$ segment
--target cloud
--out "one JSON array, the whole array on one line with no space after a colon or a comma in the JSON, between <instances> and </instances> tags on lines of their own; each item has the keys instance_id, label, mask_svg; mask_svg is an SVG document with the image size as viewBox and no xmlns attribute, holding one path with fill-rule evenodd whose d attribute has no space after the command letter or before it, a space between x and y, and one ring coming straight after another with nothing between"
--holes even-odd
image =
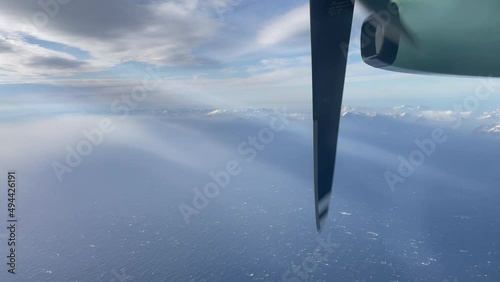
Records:
<instances>
[{"instance_id":1,"label":"cloud","mask_svg":"<svg viewBox=\"0 0 500 282\"><path fill-rule=\"evenodd\" d=\"M9 46L7 45L2 44L1 46L0 44L0 53L13 53L14 50Z\"/></svg>"},{"instance_id":2,"label":"cloud","mask_svg":"<svg viewBox=\"0 0 500 282\"><path fill-rule=\"evenodd\" d=\"M293 56L295 57L281 58L268 58L260 60L259 64L255 64L247 68L247 72L254 73L262 71L270 71L299 66L310 68L311 60L311 56Z\"/></svg>"},{"instance_id":3,"label":"cloud","mask_svg":"<svg viewBox=\"0 0 500 282\"><path fill-rule=\"evenodd\" d=\"M213 62L196 54L192 51L211 38L222 24L217 17L226 11L230 5L235 5L233 0L210 0L206 1L190 0L155 1L147 2L112 0L105 1L93 0L78 1L74 0L41 0L28 0L24 1L0 1L0 35L7 37L17 37L18 48L12 50L12 45L0 44L0 53L15 51L18 56L25 57L31 69L25 69L26 74L41 74L35 70L37 66L51 65L60 69L74 68L81 69L85 64L61 52L56 55L48 48L29 43L18 38L28 35L38 39L61 44L88 52L92 59L89 63L98 68L105 68L118 64L125 58L134 58L135 61L164 66L177 66L209 64ZM35 48L37 52L51 53L55 56L44 56L32 59ZM12 65L0 61L0 69L12 69ZM13 69L18 75L24 73L18 69Z\"/></svg>"},{"instance_id":4,"label":"cloud","mask_svg":"<svg viewBox=\"0 0 500 282\"><path fill-rule=\"evenodd\" d=\"M69 59L58 57L34 57L28 64L28 65L38 67L47 68L68 69L77 68L85 64L85 62Z\"/></svg>"},{"instance_id":5,"label":"cloud","mask_svg":"<svg viewBox=\"0 0 500 282\"><path fill-rule=\"evenodd\" d=\"M309 18L310 20L309 11L309 4L305 4L301 6L293 9L273 20L260 30L257 37L258 44L265 46L274 45L291 41L308 39L305 42L309 42L309 25L310 27Z\"/></svg>"},{"instance_id":6,"label":"cloud","mask_svg":"<svg viewBox=\"0 0 500 282\"><path fill-rule=\"evenodd\" d=\"M4 36L0 35L0 41L3 43L0 46L0 74L5 79L18 79L24 77L32 77L52 75L57 76L67 76L75 73L96 70L96 66L92 67L86 62L77 59L71 55L66 53L47 49L35 44L31 44L21 37L17 36Z\"/></svg>"}]
</instances>

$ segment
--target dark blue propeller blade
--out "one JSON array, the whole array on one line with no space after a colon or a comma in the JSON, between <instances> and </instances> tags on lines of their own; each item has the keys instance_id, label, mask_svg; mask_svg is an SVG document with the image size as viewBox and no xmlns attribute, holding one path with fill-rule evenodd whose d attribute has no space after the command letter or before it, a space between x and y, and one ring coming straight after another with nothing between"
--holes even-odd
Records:
<instances>
[{"instance_id":1,"label":"dark blue propeller blade","mask_svg":"<svg viewBox=\"0 0 500 282\"><path fill-rule=\"evenodd\" d=\"M313 97L314 143L314 179L316 218L318 232L327 216L332 186L336 154L338 133L347 60L347 54L353 17L354 5L350 0L310 0L312 59Z\"/></svg>"}]
</instances>

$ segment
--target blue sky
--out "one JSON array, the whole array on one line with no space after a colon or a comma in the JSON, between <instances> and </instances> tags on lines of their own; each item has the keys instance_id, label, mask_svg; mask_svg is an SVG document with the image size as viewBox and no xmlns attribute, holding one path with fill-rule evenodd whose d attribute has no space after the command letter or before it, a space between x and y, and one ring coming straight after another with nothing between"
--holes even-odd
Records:
<instances>
[{"instance_id":1,"label":"blue sky","mask_svg":"<svg viewBox=\"0 0 500 282\"><path fill-rule=\"evenodd\" d=\"M147 69L155 68L165 80L141 106L148 107L158 105L178 106L205 105L220 108L277 107L282 105L306 111L311 108L310 50L308 1L298 0L287 1L223 0L119 1L47 0L45 7L34 0L21 1L4 1L0 3L0 110L11 110L54 108L105 107L114 98L125 93L141 81ZM367 66L361 61L358 47L360 25L366 14L357 8L354 23L344 103L357 106L391 106L401 104L420 104L440 108L452 108L454 101L460 101L473 92L481 79L420 76L380 71Z\"/></svg>"}]
</instances>

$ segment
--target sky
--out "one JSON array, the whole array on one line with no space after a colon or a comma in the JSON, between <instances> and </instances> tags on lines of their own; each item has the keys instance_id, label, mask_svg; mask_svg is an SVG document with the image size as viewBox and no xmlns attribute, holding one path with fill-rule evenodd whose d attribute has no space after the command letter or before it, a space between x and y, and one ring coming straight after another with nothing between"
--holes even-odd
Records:
<instances>
[{"instance_id":1,"label":"sky","mask_svg":"<svg viewBox=\"0 0 500 282\"><path fill-rule=\"evenodd\" d=\"M314 220L313 164L311 72L308 1L222 0L0 0L0 155L0 174L15 167L21 178L19 209L23 222L19 281L116 281L114 274L124 266L135 281L195 279L201 281L220 276L222 281L276 281L314 253L318 236ZM377 70L362 63L359 50L360 27L366 13L356 7L344 96L344 108L340 131L335 181L329 220L321 236L334 236L341 244L329 262L320 265L315 277L336 277L343 281L363 280L388 281L387 276L397 280L452 281L443 279L460 275L460 281L486 281L500 272L496 247L499 243L498 215L498 138L500 119L499 81L473 78L413 75ZM236 159L244 169L191 223L186 223L178 206L193 202L196 190L212 182L211 172L221 172ZM208 111L172 111L172 116L137 115L110 117L117 100L121 107L140 86L147 87L145 99L124 109L202 108ZM255 148L255 161L240 151L266 130L277 115L291 122L283 132L272 132L274 141ZM400 164L419 153L424 159L392 190L385 176L387 171L407 175ZM478 105L475 116L454 108L471 102L478 87L488 88L491 97ZM429 144L435 129L444 128L448 141L423 148L418 144ZM219 112L211 109L282 108L286 111L251 110ZM54 163L68 167L62 178ZM372 107L391 107L386 111L373 111ZM280 202L269 195L286 195ZM488 107L499 109L483 116ZM77 165L72 157L75 151L79 154ZM450 110L433 112L426 107ZM392 108L399 105L428 106ZM101 130L111 124L114 130ZM1 231L0 240L7 238ZM25 119L15 117L34 115Z\"/></svg>"},{"instance_id":2,"label":"sky","mask_svg":"<svg viewBox=\"0 0 500 282\"><path fill-rule=\"evenodd\" d=\"M1 1L0 9L0 111L21 111L98 109L105 108L116 98L128 92L152 71L163 80L161 85L152 89L141 107L194 107L208 106L219 108L287 107L303 111L311 111L311 79L308 1L300 0L283 1L241 0L131 0L89 1L71 0L21 1ZM436 77L395 73L378 70L365 65L360 58L359 46L360 26L367 13L357 6L351 39L344 103L355 106L391 106L403 104L423 105L444 109L452 108L454 101L460 101L472 93L480 82L479 78Z\"/></svg>"}]
</instances>

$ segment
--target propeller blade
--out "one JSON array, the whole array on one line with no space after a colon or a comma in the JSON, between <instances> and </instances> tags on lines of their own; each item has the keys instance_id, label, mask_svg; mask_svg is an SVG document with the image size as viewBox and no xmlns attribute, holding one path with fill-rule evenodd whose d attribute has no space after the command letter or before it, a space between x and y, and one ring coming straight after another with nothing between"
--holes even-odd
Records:
<instances>
[{"instance_id":1,"label":"propeller blade","mask_svg":"<svg viewBox=\"0 0 500 282\"><path fill-rule=\"evenodd\" d=\"M333 180L340 118L347 60L347 51L349 44L354 8L354 4L349 0L334 1L330 0L310 0L311 39L313 92L314 149L314 177L316 224L319 232L323 222L327 216Z\"/></svg>"}]
</instances>

